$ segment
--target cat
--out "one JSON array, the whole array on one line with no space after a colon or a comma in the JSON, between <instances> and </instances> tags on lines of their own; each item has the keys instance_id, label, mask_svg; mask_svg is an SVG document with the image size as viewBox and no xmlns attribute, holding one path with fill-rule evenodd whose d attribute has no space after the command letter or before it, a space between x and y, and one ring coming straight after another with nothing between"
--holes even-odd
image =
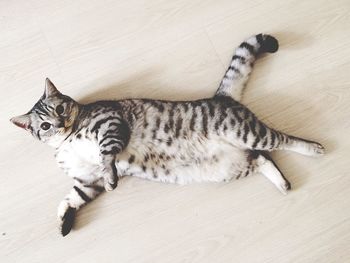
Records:
<instances>
[{"instance_id":1,"label":"cat","mask_svg":"<svg viewBox=\"0 0 350 263\"><path fill-rule=\"evenodd\" d=\"M80 104L71 98L62 94L47 77L44 94L28 113L11 119L14 124L28 131L37 139L56 148L55 157L59 166L66 174L74 179L74 186L58 206L59 229L63 237L69 233L73 225L76 211L99 195L104 190L111 191L117 187L118 177L130 175L161 182L184 184L203 181L218 182L228 181L233 178L237 179L256 173L264 175L284 194L292 187L266 152L276 150L288 150L311 156L323 155L324 149L321 144L288 135L270 128L259 120L252 112L240 103L242 94L256 58L264 52L275 53L278 49L278 41L270 35L258 34L247 39L238 47L214 97L192 101L168 101L145 99L129 99L114 101L99 101L88 104Z\"/></svg>"}]
</instances>

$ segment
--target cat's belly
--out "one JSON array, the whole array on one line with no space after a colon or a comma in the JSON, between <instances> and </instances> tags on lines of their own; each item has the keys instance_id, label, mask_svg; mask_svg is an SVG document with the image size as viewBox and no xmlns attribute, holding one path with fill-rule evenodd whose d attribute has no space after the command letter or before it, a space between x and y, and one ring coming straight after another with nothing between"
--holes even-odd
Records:
<instances>
[{"instance_id":1,"label":"cat's belly","mask_svg":"<svg viewBox=\"0 0 350 263\"><path fill-rule=\"evenodd\" d=\"M117 156L116 166L121 175L130 175L157 181L183 184L206 181L219 182L228 180L237 175L247 167L247 152L237 148L225 141L218 138L210 140L181 140L173 141L170 146L165 143L156 145L150 144L135 143L131 142L121 155Z\"/></svg>"},{"instance_id":2,"label":"cat's belly","mask_svg":"<svg viewBox=\"0 0 350 263\"><path fill-rule=\"evenodd\" d=\"M219 138L208 140L210 139L203 139L190 140L180 139L172 141L171 145L168 143L147 142L136 140L131 140L126 149L120 154L116 155L116 166L119 176L129 175L163 182L185 184L193 182L201 182L206 181L217 182L226 181L239 174L247 168L247 152L234 146ZM56 157L59 167L63 169L68 176L78 178L88 182L101 178L100 157L100 151L97 144L88 140L82 140L64 144L57 153Z\"/></svg>"}]
</instances>

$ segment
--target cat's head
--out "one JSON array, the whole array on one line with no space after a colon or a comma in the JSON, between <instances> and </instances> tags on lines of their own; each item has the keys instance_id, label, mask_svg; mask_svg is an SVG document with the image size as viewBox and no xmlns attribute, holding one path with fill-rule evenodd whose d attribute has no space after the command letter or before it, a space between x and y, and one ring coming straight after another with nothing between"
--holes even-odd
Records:
<instances>
[{"instance_id":1,"label":"cat's head","mask_svg":"<svg viewBox=\"0 0 350 263\"><path fill-rule=\"evenodd\" d=\"M11 122L20 127L30 132L37 139L56 147L71 133L73 125L79 111L79 104L69 97L60 93L51 81L47 77L46 81L44 94L28 113L15 117L11 118Z\"/></svg>"}]
</instances>

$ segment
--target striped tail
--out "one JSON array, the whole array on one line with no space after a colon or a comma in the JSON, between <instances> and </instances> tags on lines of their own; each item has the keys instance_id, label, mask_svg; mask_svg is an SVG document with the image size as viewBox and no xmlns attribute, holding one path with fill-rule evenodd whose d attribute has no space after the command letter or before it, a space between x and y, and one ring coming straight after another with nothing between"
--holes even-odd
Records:
<instances>
[{"instance_id":1,"label":"striped tail","mask_svg":"<svg viewBox=\"0 0 350 263\"><path fill-rule=\"evenodd\" d=\"M266 52L273 53L278 50L278 41L273 37L269 35L259 34L249 38L241 44L236 50L229 67L226 72L215 95L216 96L229 96L237 101L241 100L243 91L253 67L254 62L258 56L258 55Z\"/></svg>"}]
</instances>

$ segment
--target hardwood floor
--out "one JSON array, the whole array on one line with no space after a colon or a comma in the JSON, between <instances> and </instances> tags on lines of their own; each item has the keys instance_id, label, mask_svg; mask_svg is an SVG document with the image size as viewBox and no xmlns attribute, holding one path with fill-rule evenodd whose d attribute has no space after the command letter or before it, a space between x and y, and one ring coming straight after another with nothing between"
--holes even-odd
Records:
<instances>
[{"instance_id":1,"label":"hardwood floor","mask_svg":"<svg viewBox=\"0 0 350 263\"><path fill-rule=\"evenodd\" d=\"M350 262L350 181L349 172L350 142L349 138L350 120L350 2L345 0L332 1L320 0L299 1L293 0L280 1L184 0L115 1L109 0L1 0L0 5L0 118L1 128L0 169L1 173L0 196L0 262L138 262L184 263L189 262L306 262ZM65 93L83 102L112 98L141 97L185 100L212 96L231 58L234 48L246 37L261 32L272 34L280 40L280 50L276 54L264 56L257 62L246 91L243 102L269 125L291 134L321 142L328 152L323 158L310 158L287 152L275 152L273 157L294 188L287 196L283 196L262 175L224 184L196 184L185 186L160 184L135 178L124 178L116 190L102 196L79 212L74 231L64 238L58 234L55 208L73 184L56 166L52 150L9 122L10 117L27 112L42 94L44 87L44 80L47 76Z\"/></svg>"}]
</instances>

